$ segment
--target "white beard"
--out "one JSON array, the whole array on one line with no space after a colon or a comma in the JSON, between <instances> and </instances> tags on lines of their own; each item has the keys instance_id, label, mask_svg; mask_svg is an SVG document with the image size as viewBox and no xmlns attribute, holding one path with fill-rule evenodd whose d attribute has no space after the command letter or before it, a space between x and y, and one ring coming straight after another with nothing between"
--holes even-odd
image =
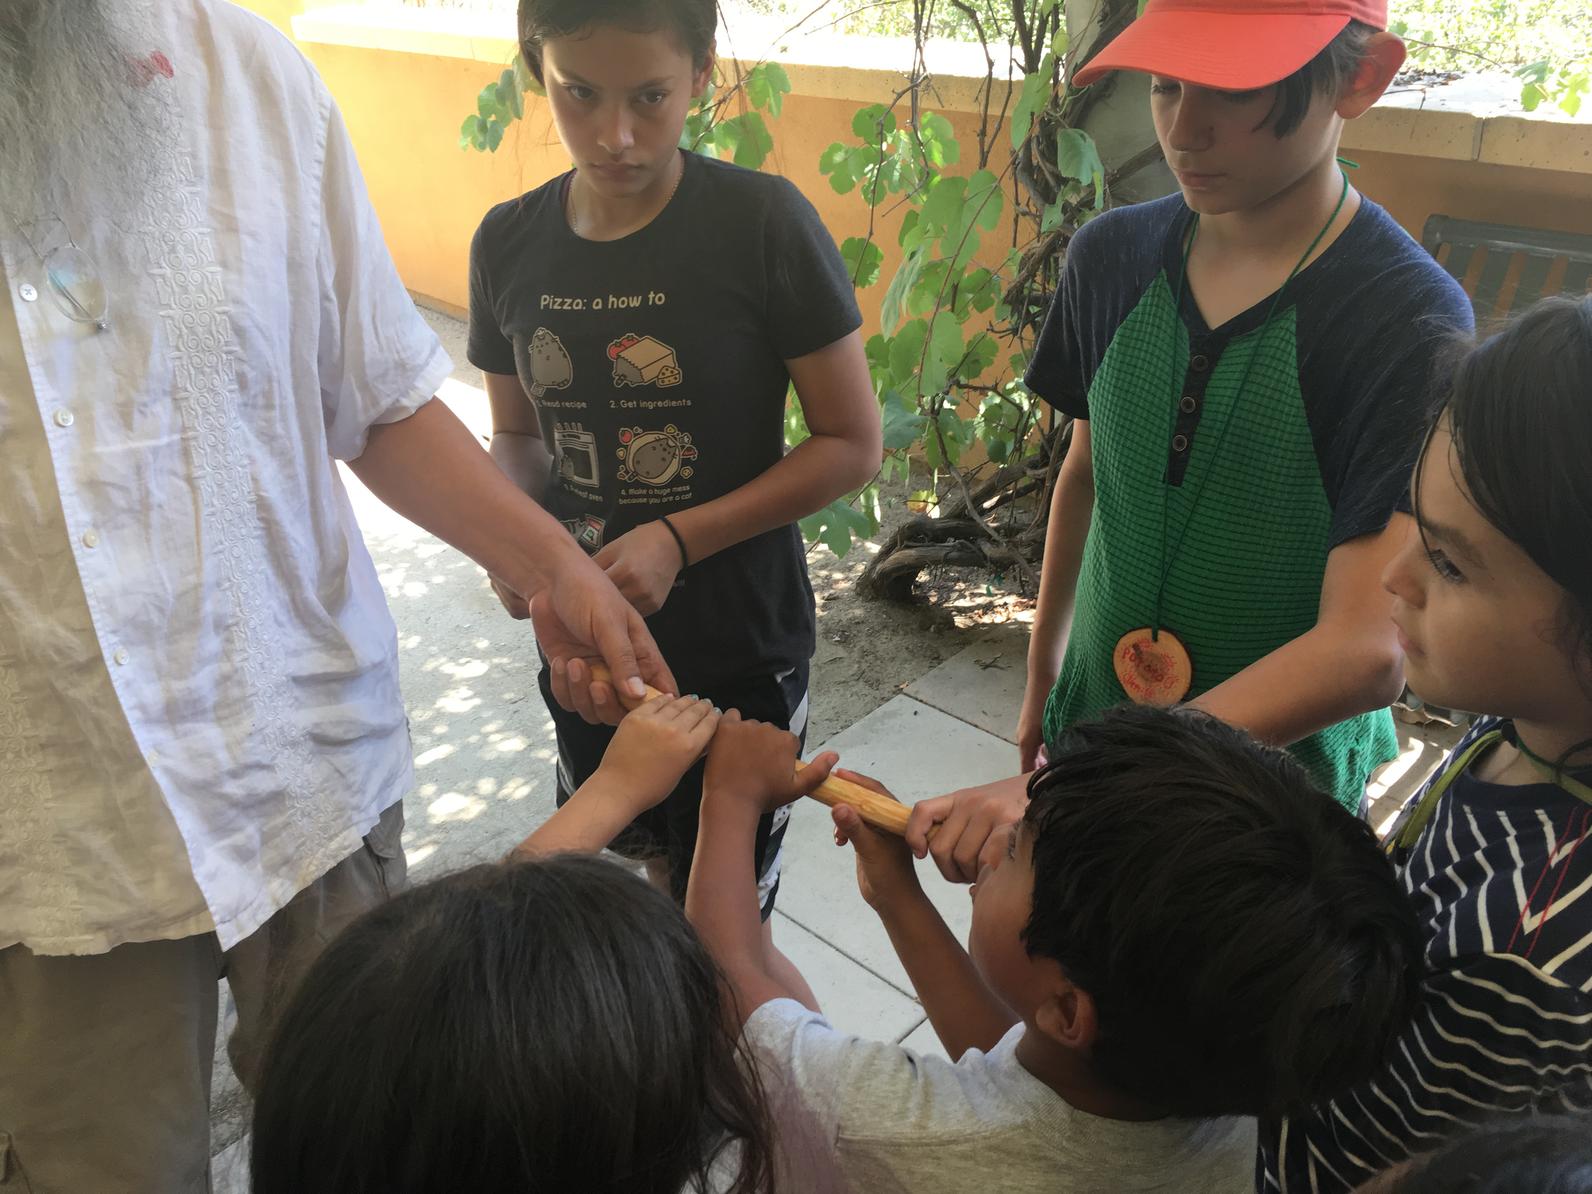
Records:
<instances>
[{"instance_id":1,"label":"white beard","mask_svg":"<svg viewBox=\"0 0 1592 1194\"><path fill-rule=\"evenodd\" d=\"M89 224L124 223L126 213L137 211L169 159L173 124L169 82L137 69L159 48L151 0L0 0L0 226L59 217L81 236Z\"/></svg>"}]
</instances>

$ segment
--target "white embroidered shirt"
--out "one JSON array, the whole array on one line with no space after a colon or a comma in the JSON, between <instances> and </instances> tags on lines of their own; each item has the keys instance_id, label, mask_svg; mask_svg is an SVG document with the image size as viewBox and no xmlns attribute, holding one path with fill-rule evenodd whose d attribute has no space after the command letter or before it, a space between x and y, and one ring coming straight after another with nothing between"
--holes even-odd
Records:
<instances>
[{"instance_id":1,"label":"white embroidered shirt","mask_svg":"<svg viewBox=\"0 0 1592 1194\"><path fill-rule=\"evenodd\" d=\"M144 201L103 195L98 214L36 224L31 248L5 218L0 224L0 762L0 949L20 942L38 953L97 953L124 943L215 931L227 949L347 854L411 781L410 745L398 684L395 629L332 460L358 457L371 425L406 418L430 398L451 365L398 281L338 113L312 67L274 28L220 0L161 0L149 85L171 89L170 161ZM53 303L39 258L70 235L97 265L110 298L107 332L68 320Z\"/></svg>"}]
</instances>

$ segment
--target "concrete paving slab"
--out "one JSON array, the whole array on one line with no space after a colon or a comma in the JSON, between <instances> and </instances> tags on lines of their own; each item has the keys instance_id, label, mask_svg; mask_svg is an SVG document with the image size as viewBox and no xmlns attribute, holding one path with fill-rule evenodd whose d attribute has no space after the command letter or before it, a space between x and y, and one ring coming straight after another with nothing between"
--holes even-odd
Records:
<instances>
[{"instance_id":1,"label":"concrete paving slab","mask_svg":"<svg viewBox=\"0 0 1592 1194\"><path fill-rule=\"evenodd\" d=\"M238 1140L213 1157L211 1163L211 1182L212 1194L249 1194L250 1187L249 1172L249 1138L245 1137Z\"/></svg>"},{"instance_id":2,"label":"concrete paving slab","mask_svg":"<svg viewBox=\"0 0 1592 1194\"><path fill-rule=\"evenodd\" d=\"M905 694L1010 742L1015 742L1016 723L1025 687L1028 626L1015 623L966 648L907 687Z\"/></svg>"},{"instance_id":3,"label":"concrete paving slab","mask_svg":"<svg viewBox=\"0 0 1592 1194\"><path fill-rule=\"evenodd\" d=\"M842 766L876 777L906 803L1010 775L1016 768L1010 743L911 698L900 695L820 747L839 751ZM795 808L786 838L785 869L778 902L780 911L902 991L912 989L882 926L857 891L854 859L849 849L834 846L829 811L811 800ZM929 860L917 864L925 888L957 937L965 942L971 909L967 886L947 884Z\"/></svg>"},{"instance_id":4,"label":"concrete paving slab","mask_svg":"<svg viewBox=\"0 0 1592 1194\"><path fill-rule=\"evenodd\" d=\"M776 910L774 929L775 943L797 967L812 988L826 1017L838 1030L868 1039L894 1041L907 1035L925 1019L921 1006L913 999Z\"/></svg>"}]
</instances>

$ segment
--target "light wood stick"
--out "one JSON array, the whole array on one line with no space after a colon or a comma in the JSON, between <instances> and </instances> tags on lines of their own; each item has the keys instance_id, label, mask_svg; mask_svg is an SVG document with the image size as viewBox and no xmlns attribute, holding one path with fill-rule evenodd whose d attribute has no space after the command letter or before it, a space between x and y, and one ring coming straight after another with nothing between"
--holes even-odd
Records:
<instances>
[{"instance_id":1,"label":"light wood stick","mask_svg":"<svg viewBox=\"0 0 1592 1194\"><path fill-rule=\"evenodd\" d=\"M910 813L909 807L844 778L830 776L809 796L831 807L848 805L855 809L864 823L897 836L904 836ZM630 710L656 697L666 695L649 685L644 696L638 698L619 691L612 683L611 674L603 664L586 661L593 680L610 684L619 700ZM797 771L803 765L798 760Z\"/></svg>"}]
</instances>

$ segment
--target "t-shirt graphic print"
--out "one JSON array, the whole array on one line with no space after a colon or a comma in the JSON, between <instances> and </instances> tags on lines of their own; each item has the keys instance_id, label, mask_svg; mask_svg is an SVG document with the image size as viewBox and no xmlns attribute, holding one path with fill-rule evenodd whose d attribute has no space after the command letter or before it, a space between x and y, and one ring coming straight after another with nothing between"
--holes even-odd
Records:
<instances>
[{"instance_id":1,"label":"t-shirt graphic print","mask_svg":"<svg viewBox=\"0 0 1592 1194\"><path fill-rule=\"evenodd\" d=\"M544 440L554 455L554 471L543 503L590 553L659 516L709 502L752 480L781 459L789 376L784 362L825 347L861 325L852 289L833 241L806 200L783 180L688 153L676 196L648 226L615 242L585 241L570 231L563 209L569 174L488 212L472 246L469 360L487 372L516 374L536 407ZM688 568L649 625L683 686L784 669L812 654L814 609L799 532L788 525L736 545Z\"/></svg>"}]
</instances>

